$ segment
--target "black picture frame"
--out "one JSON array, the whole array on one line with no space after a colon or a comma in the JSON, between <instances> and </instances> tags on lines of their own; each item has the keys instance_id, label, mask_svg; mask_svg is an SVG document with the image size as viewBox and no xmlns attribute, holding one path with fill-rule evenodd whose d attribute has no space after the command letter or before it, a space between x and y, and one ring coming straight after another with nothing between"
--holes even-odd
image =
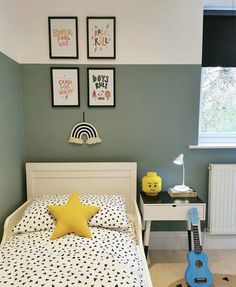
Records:
<instances>
[{"instance_id":1,"label":"black picture frame","mask_svg":"<svg viewBox=\"0 0 236 287\"><path fill-rule=\"evenodd\" d=\"M52 107L79 107L80 105L80 90L79 79L80 81L79 72L79 68L69 67L51 67L50 69L51 83L51 99ZM69 99L67 98L72 97Z\"/></svg>"},{"instance_id":2,"label":"black picture frame","mask_svg":"<svg viewBox=\"0 0 236 287\"><path fill-rule=\"evenodd\" d=\"M87 70L87 90L88 102L87 100L88 107L115 107L116 105L116 91L115 87L116 83L115 78L115 68L111 67L100 67L102 68L96 67L88 67Z\"/></svg>"},{"instance_id":3,"label":"black picture frame","mask_svg":"<svg viewBox=\"0 0 236 287\"><path fill-rule=\"evenodd\" d=\"M79 59L78 36L78 17L74 16L75 17L69 17L49 16L48 19L49 46L49 57L52 59ZM68 42L72 47L68 48ZM58 24L58 29L54 28L54 25L56 28ZM69 27L73 28L72 31ZM61 30L60 27L64 27Z\"/></svg>"},{"instance_id":4,"label":"black picture frame","mask_svg":"<svg viewBox=\"0 0 236 287\"><path fill-rule=\"evenodd\" d=\"M87 19L87 58L90 59L115 59L116 57L116 17L113 16L109 17L98 17L88 16ZM95 25L95 29L97 29L94 33L93 37L92 34L92 30L91 25ZM103 32L103 36L99 37L96 38L96 34L101 33L101 29ZM112 25L111 29L110 27L111 23ZM96 31L100 29L100 32ZM102 39L103 40L98 40L98 39ZM100 46L99 50L98 46Z\"/></svg>"}]
</instances>

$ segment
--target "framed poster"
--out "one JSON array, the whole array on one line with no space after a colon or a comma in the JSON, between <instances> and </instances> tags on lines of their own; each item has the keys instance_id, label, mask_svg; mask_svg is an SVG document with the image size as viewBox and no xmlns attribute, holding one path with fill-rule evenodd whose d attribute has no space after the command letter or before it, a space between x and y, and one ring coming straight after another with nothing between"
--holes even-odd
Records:
<instances>
[{"instance_id":1,"label":"framed poster","mask_svg":"<svg viewBox=\"0 0 236 287\"><path fill-rule=\"evenodd\" d=\"M116 17L87 17L87 59L97 59L95 58L103 59L116 59L116 42L115 33L116 29L115 25L116 25Z\"/></svg>"},{"instance_id":2,"label":"framed poster","mask_svg":"<svg viewBox=\"0 0 236 287\"><path fill-rule=\"evenodd\" d=\"M115 107L115 69L113 68L88 68L88 106L91 107Z\"/></svg>"},{"instance_id":3,"label":"framed poster","mask_svg":"<svg viewBox=\"0 0 236 287\"><path fill-rule=\"evenodd\" d=\"M77 68L57 68L53 67L52 69L51 67L51 77L52 99L52 106L55 107L69 107L78 106L80 105L79 96L79 69Z\"/></svg>"},{"instance_id":4,"label":"framed poster","mask_svg":"<svg viewBox=\"0 0 236 287\"><path fill-rule=\"evenodd\" d=\"M69 58L73 59L78 58L78 34L77 17L48 17L49 35L49 54L50 58L56 58L60 59L65 58Z\"/></svg>"}]
</instances>

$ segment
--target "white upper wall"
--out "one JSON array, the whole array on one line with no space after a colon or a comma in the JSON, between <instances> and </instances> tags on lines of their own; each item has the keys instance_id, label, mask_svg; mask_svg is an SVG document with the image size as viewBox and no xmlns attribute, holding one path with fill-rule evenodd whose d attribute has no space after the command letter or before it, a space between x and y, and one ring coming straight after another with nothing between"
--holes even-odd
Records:
<instances>
[{"instance_id":1,"label":"white upper wall","mask_svg":"<svg viewBox=\"0 0 236 287\"><path fill-rule=\"evenodd\" d=\"M18 33L17 24L17 8L16 4L17 0L0 0L0 51L5 54L11 58L15 60L19 60L18 54L17 37L18 39L17 31Z\"/></svg>"},{"instance_id":2,"label":"white upper wall","mask_svg":"<svg viewBox=\"0 0 236 287\"><path fill-rule=\"evenodd\" d=\"M202 34L202 12L203 0L118 0L66 0L19 0L17 6L19 16L18 29L18 51L17 58L20 63L45 63L112 64L201 64ZM78 16L79 46L79 60L67 60L49 59L48 26L48 16ZM114 60L87 60L87 53L86 28L86 16L116 16L116 37L117 43L116 50L117 58ZM5 2L11 2L14 0L5 0Z\"/></svg>"}]
</instances>

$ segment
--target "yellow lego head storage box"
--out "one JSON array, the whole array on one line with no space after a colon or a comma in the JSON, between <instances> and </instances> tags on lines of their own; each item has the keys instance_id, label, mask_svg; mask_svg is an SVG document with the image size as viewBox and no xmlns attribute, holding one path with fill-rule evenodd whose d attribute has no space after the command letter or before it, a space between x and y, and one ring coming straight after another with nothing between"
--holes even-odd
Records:
<instances>
[{"instance_id":1,"label":"yellow lego head storage box","mask_svg":"<svg viewBox=\"0 0 236 287\"><path fill-rule=\"evenodd\" d=\"M162 180L160 176L158 176L156 172L147 172L147 176L146 174L142 179L142 187L143 193L144 191L147 195L154 196L156 195L161 191L162 187Z\"/></svg>"}]
</instances>

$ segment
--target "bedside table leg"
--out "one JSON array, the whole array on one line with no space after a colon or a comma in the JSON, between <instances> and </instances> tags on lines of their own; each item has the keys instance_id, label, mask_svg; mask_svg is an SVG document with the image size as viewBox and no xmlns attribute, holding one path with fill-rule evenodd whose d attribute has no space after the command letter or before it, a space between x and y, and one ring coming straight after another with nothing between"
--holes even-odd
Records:
<instances>
[{"instance_id":1,"label":"bedside table leg","mask_svg":"<svg viewBox=\"0 0 236 287\"><path fill-rule=\"evenodd\" d=\"M146 221L146 226L144 236L144 251L147 258L148 253L149 243L150 234L151 226L151 221Z\"/></svg>"},{"instance_id":2,"label":"bedside table leg","mask_svg":"<svg viewBox=\"0 0 236 287\"><path fill-rule=\"evenodd\" d=\"M144 243L144 237L146 226L146 220L145 222L142 218L142 239Z\"/></svg>"}]
</instances>

